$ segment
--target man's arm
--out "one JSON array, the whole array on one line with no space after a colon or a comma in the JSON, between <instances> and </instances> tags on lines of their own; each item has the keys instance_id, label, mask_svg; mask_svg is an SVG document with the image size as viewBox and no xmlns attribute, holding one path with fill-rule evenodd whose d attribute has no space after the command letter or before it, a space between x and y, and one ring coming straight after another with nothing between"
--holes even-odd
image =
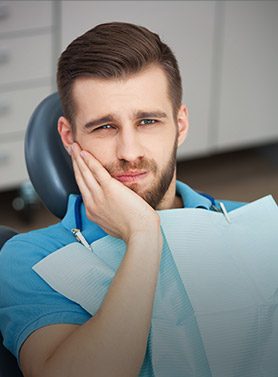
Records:
<instances>
[{"instance_id":1,"label":"man's arm","mask_svg":"<svg viewBox=\"0 0 278 377\"><path fill-rule=\"evenodd\" d=\"M141 198L119 182L110 177L107 171L91 156L86 154L83 161L79 154L79 149L75 147L73 160L76 178L81 191L86 208L88 217L99 224L109 233L125 240L127 247L125 256L116 274L105 298L97 314L82 326L68 325L52 325L36 331L27 340L22 347L20 357L22 370L26 377L87 376L138 376L144 358L151 319L153 302L159 268L162 243L159 218L155 211Z\"/></svg>"}]
</instances>

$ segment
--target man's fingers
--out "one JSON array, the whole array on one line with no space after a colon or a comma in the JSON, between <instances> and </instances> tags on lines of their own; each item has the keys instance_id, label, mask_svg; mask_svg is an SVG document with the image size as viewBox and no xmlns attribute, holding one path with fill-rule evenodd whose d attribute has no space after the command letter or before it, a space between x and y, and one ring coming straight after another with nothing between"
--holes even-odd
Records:
<instances>
[{"instance_id":1,"label":"man's fingers","mask_svg":"<svg viewBox=\"0 0 278 377\"><path fill-rule=\"evenodd\" d=\"M83 176L75 160L73 158L72 162L76 180L81 193L84 201L90 201L92 197L92 195L91 191L84 180Z\"/></svg>"},{"instance_id":2,"label":"man's fingers","mask_svg":"<svg viewBox=\"0 0 278 377\"><path fill-rule=\"evenodd\" d=\"M80 154L81 158L83 159L85 163L93 174L95 178L100 185L105 186L110 179L111 179L111 175L108 172L102 165L93 155L88 152L83 150Z\"/></svg>"},{"instance_id":3,"label":"man's fingers","mask_svg":"<svg viewBox=\"0 0 278 377\"><path fill-rule=\"evenodd\" d=\"M79 172L83 178L88 187L92 186L95 190L97 187L97 182L94 176L90 170L88 166L80 154L81 150L77 143L74 143L72 149L72 160L75 161L75 162L79 169Z\"/></svg>"},{"instance_id":4,"label":"man's fingers","mask_svg":"<svg viewBox=\"0 0 278 377\"><path fill-rule=\"evenodd\" d=\"M86 151L81 151L81 156L89 168L100 185L106 185L108 180L112 179L111 178L110 174L108 172L97 159L88 152Z\"/></svg>"}]
</instances>

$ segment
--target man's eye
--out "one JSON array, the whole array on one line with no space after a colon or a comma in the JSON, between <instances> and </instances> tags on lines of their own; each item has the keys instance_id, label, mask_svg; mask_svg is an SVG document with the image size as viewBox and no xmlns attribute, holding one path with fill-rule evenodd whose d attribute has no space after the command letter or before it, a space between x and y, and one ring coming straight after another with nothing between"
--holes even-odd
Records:
<instances>
[{"instance_id":1,"label":"man's eye","mask_svg":"<svg viewBox=\"0 0 278 377\"><path fill-rule=\"evenodd\" d=\"M112 125L106 124L101 126L100 126L94 129L93 131L95 131L108 130L113 128Z\"/></svg>"},{"instance_id":2,"label":"man's eye","mask_svg":"<svg viewBox=\"0 0 278 377\"><path fill-rule=\"evenodd\" d=\"M140 121L140 125L151 125L157 123L157 120L153 119L144 119Z\"/></svg>"}]
</instances>

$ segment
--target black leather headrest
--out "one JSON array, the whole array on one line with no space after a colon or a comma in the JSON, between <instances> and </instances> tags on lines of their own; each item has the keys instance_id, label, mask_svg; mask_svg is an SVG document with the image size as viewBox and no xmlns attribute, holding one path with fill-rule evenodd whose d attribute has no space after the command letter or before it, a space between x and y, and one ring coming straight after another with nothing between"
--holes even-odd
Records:
<instances>
[{"instance_id":1,"label":"black leather headrest","mask_svg":"<svg viewBox=\"0 0 278 377\"><path fill-rule=\"evenodd\" d=\"M58 94L54 93L42 101L37 107L33 113L29 123L25 137L25 156L28 173L31 181L36 191L45 205L53 214L59 218L63 218L66 212L68 197L70 193L80 193L73 174L71 160L64 148L57 130L57 122L59 117L63 114Z\"/></svg>"},{"instance_id":2,"label":"black leather headrest","mask_svg":"<svg viewBox=\"0 0 278 377\"><path fill-rule=\"evenodd\" d=\"M1 225L0 228L0 252L3 245L4 245L6 241L12 237L17 234L17 231L12 228L4 226ZM0 376L1 377L1 373Z\"/></svg>"}]
</instances>

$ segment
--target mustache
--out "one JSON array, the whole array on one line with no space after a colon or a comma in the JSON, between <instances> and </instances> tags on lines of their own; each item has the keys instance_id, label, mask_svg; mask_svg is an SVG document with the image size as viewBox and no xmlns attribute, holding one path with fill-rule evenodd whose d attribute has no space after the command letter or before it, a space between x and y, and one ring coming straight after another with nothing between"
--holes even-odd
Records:
<instances>
[{"instance_id":1,"label":"mustache","mask_svg":"<svg viewBox=\"0 0 278 377\"><path fill-rule=\"evenodd\" d=\"M142 170L146 170L151 172L156 173L158 169L156 162L154 160L144 159L140 159L140 160L132 162L121 160L116 163L112 163L104 166L111 176L113 176L119 174L125 173L131 170L141 171Z\"/></svg>"}]
</instances>

